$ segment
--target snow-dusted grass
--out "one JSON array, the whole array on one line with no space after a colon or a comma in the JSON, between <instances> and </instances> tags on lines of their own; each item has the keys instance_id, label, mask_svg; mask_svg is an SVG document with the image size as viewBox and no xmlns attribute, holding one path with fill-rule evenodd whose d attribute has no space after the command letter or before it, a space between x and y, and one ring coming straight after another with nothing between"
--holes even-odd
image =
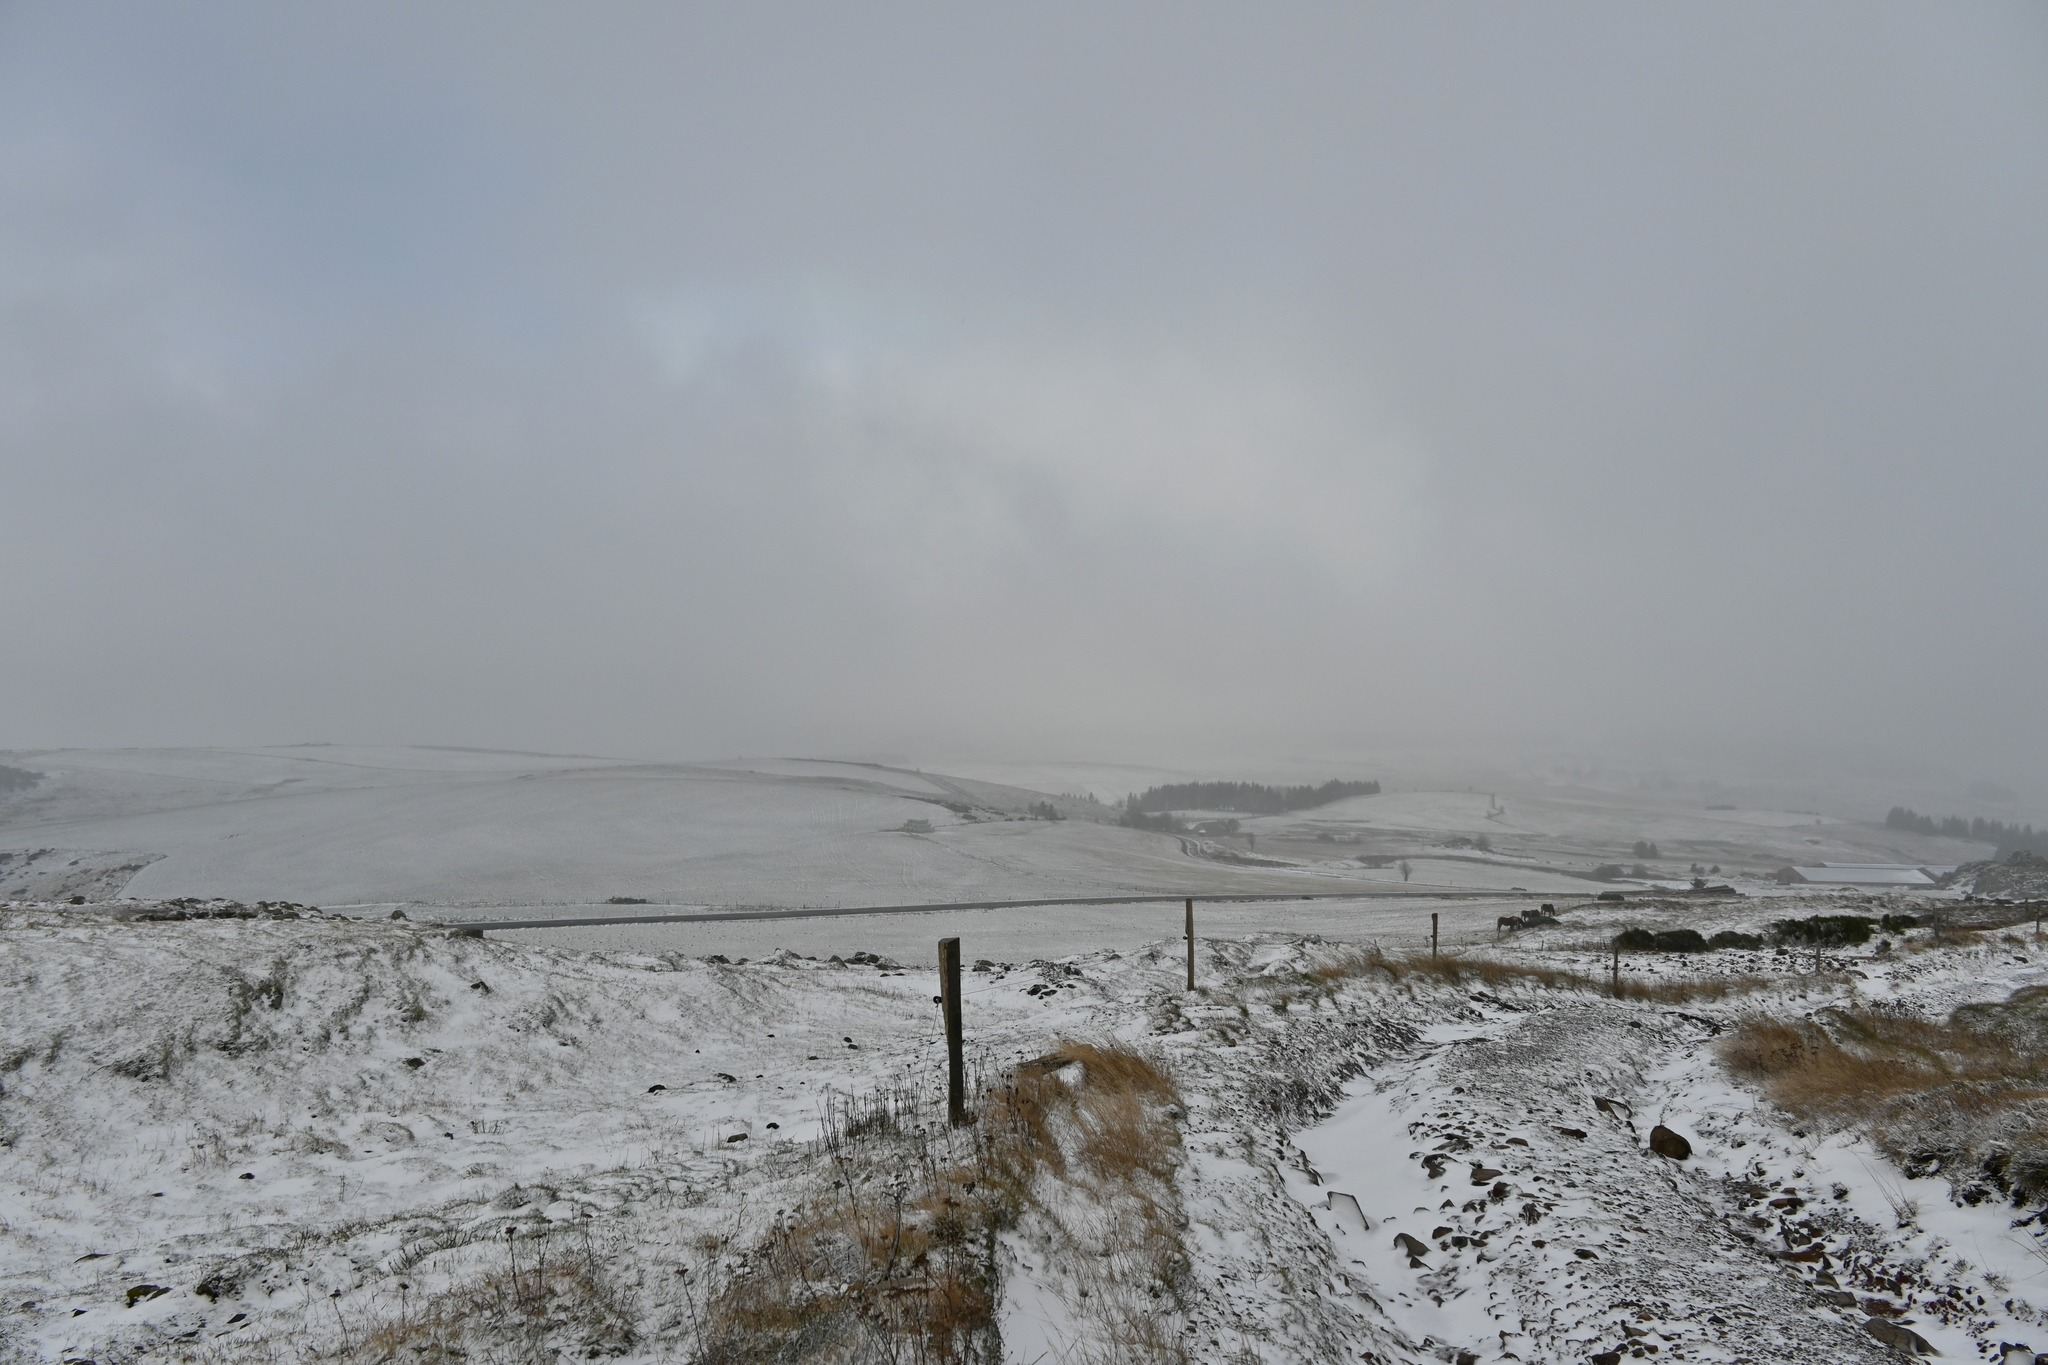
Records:
<instances>
[{"instance_id":1,"label":"snow-dusted grass","mask_svg":"<svg viewBox=\"0 0 2048 1365\"><path fill-rule=\"evenodd\" d=\"M1870 1133L1890 1158L1919 1175L1945 1171L1966 1201L2001 1195L2016 1203L2038 1201L2048 1194L2048 997L2048 988L2030 987L2001 1003L1964 1005L1942 1020L1868 1007L1843 1006L1792 1019L1761 1016L1746 1020L1722 1045L1720 1053L1733 1075L1762 1087L1774 1103L1791 1113L1832 1125L1857 1125Z\"/></svg>"},{"instance_id":2,"label":"snow-dusted grass","mask_svg":"<svg viewBox=\"0 0 2048 1365\"><path fill-rule=\"evenodd\" d=\"M946 1125L934 978L872 953L845 964L787 953L747 964L445 937L405 923L338 921L276 906L265 918L140 922L63 906L0 913L0 1361L519 1361L612 1356L636 1362L761 1358L774 1332L794 1359L1187 1360L1572 1361L1658 1348L1660 1360L1890 1360L1881 1332L1906 1331L1966 1360L2048 1337L2048 1259L2031 1200L2016 1209L1896 1162L1856 1119L1786 1110L1725 1070L1716 1047L1756 1016L1832 1031L1824 1011L1975 1031L2029 1050L2025 988L2048 985L2035 945L2000 933L1908 935L1885 954L1734 952L1627 960L1618 1000L1597 943L1642 908L1567 910L1565 924L1426 960L1412 924L1380 948L1299 933L1201 939L1193 994L1176 940L971 971L965 986L977 1121ZM1654 911L1742 929L1838 903L1815 898ZM1644 1147L1659 1122L1691 1139L1691 1159L1674 1163Z\"/></svg>"}]
</instances>

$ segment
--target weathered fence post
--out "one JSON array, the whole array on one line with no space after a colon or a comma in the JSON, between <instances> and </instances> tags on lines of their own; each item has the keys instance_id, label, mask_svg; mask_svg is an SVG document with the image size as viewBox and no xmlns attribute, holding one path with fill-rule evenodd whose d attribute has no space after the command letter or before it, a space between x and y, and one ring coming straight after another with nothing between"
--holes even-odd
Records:
<instances>
[{"instance_id":1,"label":"weathered fence post","mask_svg":"<svg viewBox=\"0 0 2048 1365\"><path fill-rule=\"evenodd\" d=\"M1437 912L1431 912L1431 955L1433 960L1438 957L1439 945L1439 916Z\"/></svg>"},{"instance_id":2,"label":"weathered fence post","mask_svg":"<svg viewBox=\"0 0 2048 1365\"><path fill-rule=\"evenodd\" d=\"M1617 942L1612 946L1611 993L1615 998L1619 998L1621 994L1619 971L1620 950Z\"/></svg>"},{"instance_id":3,"label":"weathered fence post","mask_svg":"<svg viewBox=\"0 0 2048 1365\"><path fill-rule=\"evenodd\" d=\"M942 938L938 945L942 1008L948 1055L948 1120L954 1127L967 1123L965 1084L961 990L960 941L958 937Z\"/></svg>"},{"instance_id":4,"label":"weathered fence post","mask_svg":"<svg viewBox=\"0 0 2048 1365\"><path fill-rule=\"evenodd\" d=\"M1188 898L1185 903L1185 931L1186 945L1187 991L1191 993L1196 989L1196 952L1194 926L1193 898Z\"/></svg>"}]
</instances>

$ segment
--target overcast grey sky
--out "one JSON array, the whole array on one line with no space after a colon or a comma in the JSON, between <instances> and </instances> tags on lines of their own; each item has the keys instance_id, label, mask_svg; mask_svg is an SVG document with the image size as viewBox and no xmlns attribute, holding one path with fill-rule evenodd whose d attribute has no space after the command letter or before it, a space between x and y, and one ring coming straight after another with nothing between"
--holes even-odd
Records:
<instances>
[{"instance_id":1,"label":"overcast grey sky","mask_svg":"<svg viewBox=\"0 0 2048 1365\"><path fill-rule=\"evenodd\" d=\"M0 745L396 740L682 756L762 751L1180 759L1444 743L1937 766L2022 784L2048 760L2040 687L2047 670L2048 9L2036 4L1367 5L113 5L0 5Z\"/></svg>"}]
</instances>

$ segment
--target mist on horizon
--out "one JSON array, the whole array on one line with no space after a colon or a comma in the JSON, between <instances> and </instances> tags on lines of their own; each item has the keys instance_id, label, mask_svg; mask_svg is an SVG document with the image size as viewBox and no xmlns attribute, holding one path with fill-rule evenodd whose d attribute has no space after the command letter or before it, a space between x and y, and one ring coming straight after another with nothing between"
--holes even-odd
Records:
<instances>
[{"instance_id":1,"label":"mist on horizon","mask_svg":"<svg viewBox=\"0 0 2048 1365\"><path fill-rule=\"evenodd\" d=\"M1044 6L1005 15L912 5L601 11L473 6L24 3L0 12L0 612L14 664L0 674L0 748L330 741L438 743L682 758L752 752L1286 767L1330 754L1328 777L1379 755L1588 755L1754 773L1949 774L2040 806L2048 460L2048 15L2030 5L1800 7Z\"/></svg>"}]
</instances>

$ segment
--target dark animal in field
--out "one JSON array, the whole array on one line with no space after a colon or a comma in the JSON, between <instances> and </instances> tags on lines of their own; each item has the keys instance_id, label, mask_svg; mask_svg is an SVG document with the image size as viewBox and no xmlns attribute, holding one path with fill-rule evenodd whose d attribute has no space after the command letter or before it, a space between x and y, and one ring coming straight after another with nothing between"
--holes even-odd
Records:
<instances>
[{"instance_id":1,"label":"dark animal in field","mask_svg":"<svg viewBox=\"0 0 2048 1365\"><path fill-rule=\"evenodd\" d=\"M1527 911L1519 915L1506 915L1497 918L1497 938L1501 932L1514 932L1522 929L1552 926L1558 922L1553 907L1547 904L1540 908Z\"/></svg>"}]
</instances>

